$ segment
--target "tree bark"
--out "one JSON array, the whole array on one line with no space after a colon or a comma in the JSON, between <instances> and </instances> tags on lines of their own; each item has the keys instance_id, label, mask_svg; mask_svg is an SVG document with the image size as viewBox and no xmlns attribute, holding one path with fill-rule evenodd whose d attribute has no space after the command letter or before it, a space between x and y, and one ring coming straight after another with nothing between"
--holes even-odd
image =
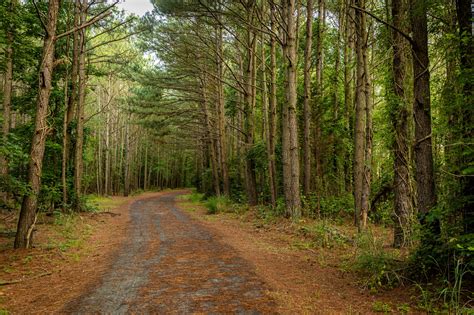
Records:
<instances>
[{"instance_id":1,"label":"tree bark","mask_svg":"<svg viewBox=\"0 0 474 315\"><path fill-rule=\"evenodd\" d=\"M461 141L467 143L474 138L474 117L473 112L474 110L472 105L474 101L474 83L472 78L474 74L474 47L472 19L474 14L471 1L467 0L456 0L456 7L460 36L460 64L461 68L460 79L462 83L463 98L466 105L471 104L471 106L466 106L462 108L461 114L462 128ZM464 199L463 203L460 209L463 220L463 234L474 234L474 212L471 201L474 194L474 174L470 171L460 178L461 192ZM461 157L460 170L465 171L474 164L474 160L472 152L472 148L466 145L460 155Z\"/></svg>"},{"instance_id":2,"label":"tree bark","mask_svg":"<svg viewBox=\"0 0 474 315\"><path fill-rule=\"evenodd\" d=\"M394 161L394 214L395 220L393 246L398 248L406 246L410 238L410 218L412 211L410 181L408 141L408 110L407 99L404 88L407 77L406 73L407 63L405 52L408 47L405 38L398 32L392 30L392 47L393 51L391 93L394 95L389 95L391 103L392 113L391 121L392 120L395 139L393 143ZM404 23L408 20L406 0L392 0L391 12L393 26L401 30L406 30Z\"/></svg>"},{"instance_id":3,"label":"tree bark","mask_svg":"<svg viewBox=\"0 0 474 315\"><path fill-rule=\"evenodd\" d=\"M6 34L5 64L5 76L3 90L3 122L2 129L3 145L7 143L10 130L11 103L12 99L13 83L13 55L14 51L13 47L14 41L14 34L13 23L9 25ZM8 165L8 159L2 154L0 157L0 176L6 179L9 170ZM8 14L13 17L17 0L11 0ZM0 194L4 202L7 204L8 194L2 191Z\"/></svg>"},{"instance_id":4,"label":"tree bark","mask_svg":"<svg viewBox=\"0 0 474 315\"><path fill-rule=\"evenodd\" d=\"M271 166L270 159L270 135L269 120L270 116L269 111L269 103L267 83L266 57L265 48L265 37L262 33L261 40L261 49L262 71L262 80L261 84L262 96L262 104L263 126L263 130L264 132L263 139L265 139L266 145L266 150L268 162L268 183L270 192L270 196L272 207L274 199L272 195L273 187L273 180L272 175L270 170Z\"/></svg>"},{"instance_id":5,"label":"tree bark","mask_svg":"<svg viewBox=\"0 0 474 315\"><path fill-rule=\"evenodd\" d=\"M282 107L282 144L283 166L283 177L286 208L286 215L296 218L301 216L300 183L299 177L300 175L298 131L296 106L297 104L297 94L296 85L297 81L296 46L296 26L294 13L295 11L295 0L283 0L283 9L284 25L286 33L283 46L283 54L285 58L286 68L286 80L285 84L286 100Z\"/></svg>"},{"instance_id":6,"label":"tree bark","mask_svg":"<svg viewBox=\"0 0 474 315\"><path fill-rule=\"evenodd\" d=\"M208 107L207 86L207 80L204 73L204 77L201 81L201 91L203 100L201 105L204 116L206 128L206 142L210 155L210 162L213 184L213 188L214 192L218 197L220 194L220 184L218 168L218 162L215 143L210 115Z\"/></svg>"},{"instance_id":7,"label":"tree bark","mask_svg":"<svg viewBox=\"0 0 474 315\"><path fill-rule=\"evenodd\" d=\"M327 153L328 157L328 163L327 167L329 171L333 173L333 184L328 187L330 195L339 195L344 189L344 172L342 167L344 159L343 157L345 153L343 149L341 138L336 127L339 125L340 117L339 81L340 73L340 67L341 37L344 33L344 6L342 2L339 2L336 9L337 18L339 26L334 47L335 60L334 63L334 72L331 78L332 90L332 117L329 138L330 149Z\"/></svg>"},{"instance_id":8,"label":"tree bark","mask_svg":"<svg viewBox=\"0 0 474 315\"><path fill-rule=\"evenodd\" d=\"M67 172L69 156L70 134L69 126L72 121L74 114L77 95L79 64L80 45L79 44L79 31L73 32L73 50L71 76L71 90L68 99L67 107L64 115L63 124L63 136L62 143L63 141L62 156L62 171L61 175L63 199L63 209L68 203L67 180ZM73 27L75 28L79 27L81 11L80 10L81 0L75 0L74 5L74 23Z\"/></svg>"},{"instance_id":9,"label":"tree bark","mask_svg":"<svg viewBox=\"0 0 474 315\"><path fill-rule=\"evenodd\" d=\"M104 178L104 195L108 196L111 192L111 167L110 144L111 140L110 135L111 121L110 114L110 110L106 110L105 131L105 142L104 153L105 157ZM108 83L106 91L106 104L109 106L111 103L113 97L112 92L113 94L112 87L112 74L108 74Z\"/></svg>"},{"instance_id":10,"label":"tree bark","mask_svg":"<svg viewBox=\"0 0 474 315\"><path fill-rule=\"evenodd\" d=\"M79 212L83 209L82 200L82 188L83 166L83 155L84 133L84 113L86 89L86 43L86 30L84 28L79 31L79 47L80 51L79 58L79 75L78 92L77 111L76 115L77 119L77 130L75 152L74 180L75 202L75 210ZM88 0L83 0L81 6L80 21L81 25L86 22Z\"/></svg>"},{"instance_id":11,"label":"tree bark","mask_svg":"<svg viewBox=\"0 0 474 315\"><path fill-rule=\"evenodd\" d=\"M363 219L366 211L363 207L363 195L364 191L366 151L367 131L367 117L366 113L367 107L366 93L365 92L367 76L366 70L367 48L366 19L363 12L358 10L355 12L356 40L357 73L356 80L355 103L355 127L354 150L354 193L355 211L354 215L355 223L358 226L359 230L365 228L365 223ZM360 8L365 9L365 4L364 0L356 0L355 5Z\"/></svg>"},{"instance_id":12,"label":"tree bark","mask_svg":"<svg viewBox=\"0 0 474 315\"><path fill-rule=\"evenodd\" d=\"M411 26L413 34L412 52L413 58L414 92L415 145L414 147L415 165L415 178L417 185L417 206L423 226L427 224L425 217L436 203L436 197L433 164L432 141L431 118L430 87L429 57L428 50L427 9L427 3L423 0L411 0L410 14ZM439 222L434 222L430 227L436 235L439 234Z\"/></svg>"},{"instance_id":13,"label":"tree bark","mask_svg":"<svg viewBox=\"0 0 474 315\"><path fill-rule=\"evenodd\" d=\"M353 139L353 124L352 124L354 100L353 93L353 72L352 68L354 47L353 32L354 27L353 23L354 17L353 18L354 9L351 8L352 0L347 0L345 3L345 10L346 12L344 22L344 35L345 39L344 52L344 86L345 120L345 131L348 139ZM344 154L345 192L352 192L352 175L353 171L352 164L352 157L349 150L346 147Z\"/></svg>"},{"instance_id":14,"label":"tree bark","mask_svg":"<svg viewBox=\"0 0 474 315\"><path fill-rule=\"evenodd\" d=\"M369 64L367 55L368 53L367 45L368 39L368 35L366 31L365 35L364 56L364 89L363 93L365 94L365 113L366 118L365 135L364 168L362 192L360 228L365 230L367 226L367 220L370 209L371 177L372 179L372 144L373 140L372 119L372 110L373 106L372 99L371 76L369 70Z\"/></svg>"},{"instance_id":15,"label":"tree bark","mask_svg":"<svg viewBox=\"0 0 474 315\"><path fill-rule=\"evenodd\" d=\"M225 99L223 82L224 78L223 63L223 31L221 26L217 26L216 46L217 54L216 58L217 74L218 78L217 82L218 96L218 114L219 146L221 161L221 168L223 188L223 192L225 196L230 196L230 186L228 166L227 158L227 143L225 117Z\"/></svg>"},{"instance_id":16,"label":"tree bark","mask_svg":"<svg viewBox=\"0 0 474 315\"><path fill-rule=\"evenodd\" d=\"M129 112L128 117L125 129L125 135L124 156L125 154L124 161L124 196L128 196L130 193L130 129L130 124L129 126L131 116Z\"/></svg>"},{"instance_id":17,"label":"tree bark","mask_svg":"<svg viewBox=\"0 0 474 315\"><path fill-rule=\"evenodd\" d=\"M275 38L272 34L270 37L270 88L268 116L269 135L268 138L269 178L270 184L271 204L275 208L278 195L277 192L277 179L275 153L276 123L277 112L276 114L277 106L277 84L276 75L277 71L276 66L276 42ZM275 13L276 15L274 4L272 4L271 7L270 17L271 29L274 33L276 31L275 20Z\"/></svg>"},{"instance_id":18,"label":"tree bark","mask_svg":"<svg viewBox=\"0 0 474 315\"><path fill-rule=\"evenodd\" d=\"M311 186L311 75L312 39L313 17L313 0L307 0L306 11L306 40L304 54L304 102L303 106L304 126L304 140L303 149L304 155L303 160L304 164L303 179L303 192L306 197L310 194Z\"/></svg>"},{"instance_id":19,"label":"tree bark","mask_svg":"<svg viewBox=\"0 0 474 315\"><path fill-rule=\"evenodd\" d=\"M145 144L144 161L144 178L143 189L145 192L148 188L148 145Z\"/></svg>"},{"instance_id":20,"label":"tree bark","mask_svg":"<svg viewBox=\"0 0 474 315\"><path fill-rule=\"evenodd\" d=\"M245 175L246 191L249 205L253 206L257 204L257 194L255 169L253 158L248 154L253 146L254 144L255 122L254 114L255 100L256 96L254 86L255 86L256 70L255 50L256 46L256 34L248 27L246 36L247 54L246 58L245 79L244 111L245 115L246 153ZM248 18L248 22L252 24L252 7L247 8Z\"/></svg>"},{"instance_id":21,"label":"tree bark","mask_svg":"<svg viewBox=\"0 0 474 315\"><path fill-rule=\"evenodd\" d=\"M31 190L23 199L14 246L16 248L28 248L32 242L32 235L37 214L37 209L38 195L40 191L43 160L44 155L46 138L49 131L47 124L48 109L54 66L54 51L55 45L54 41L56 32L58 15L60 0L49 0L48 15L42 55L39 72L39 83L36 109L35 128L31 144L31 148L29 162L28 183Z\"/></svg>"},{"instance_id":22,"label":"tree bark","mask_svg":"<svg viewBox=\"0 0 474 315\"><path fill-rule=\"evenodd\" d=\"M316 92L314 120L314 154L316 174L315 179L316 192L319 197L323 192L324 181L323 176L323 151L322 144L323 146L321 124L323 108L323 84L324 52L323 47L324 39L325 17L325 0L318 0L318 19L316 41L317 41L316 52ZM319 198L318 196L317 211L319 215L320 209Z\"/></svg>"}]
</instances>

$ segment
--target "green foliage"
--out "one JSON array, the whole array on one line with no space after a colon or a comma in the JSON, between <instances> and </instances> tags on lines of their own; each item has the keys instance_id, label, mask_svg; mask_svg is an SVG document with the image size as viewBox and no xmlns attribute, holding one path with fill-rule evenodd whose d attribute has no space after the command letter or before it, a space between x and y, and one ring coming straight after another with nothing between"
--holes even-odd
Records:
<instances>
[{"instance_id":1,"label":"green foliage","mask_svg":"<svg viewBox=\"0 0 474 315\"><path fill-rule=\"evenodd\" d=\"M337 195L319 196L315 194L312 194L307 197L302 197L304 208L304 213L311 217L319 217L326 218L341 219L352 215L353 211L354 204L353 199L353 195L349 193L341 195Z\"/></svg>"},{"instance_id":2,"label":"green foliage","mask_svg":"<svg viewBox=\"0 0 474 315\"><path fill-rule=\"evenodd\" d=\"M454 268L453 277L443 280L444 287L439 294L441 295L445 306L448 310L450 314L462 314L468 309L464 307L463 302L468 299L468 303L473 303L474 299L473 292L469 290L469 287L464 287L463 281L467 275L472 277L474 274L474 270L470 268L469 264L464 263L463 261L458 259ZM471 260L470 264L472 264Z\"/></svg>"},{"instance_id":3,"label":"green foliage","mask_svg":"<svg viewBox=\"0 0 474 315\"><path fill-rule=\"evenodd\" d=\"M256 215L258 219L263 220L263 224L268 224L273 222L277 219L283 217L285 213L285 208L284 199L280 197L280 198L277 199L277 204L274 208L270 206L259 205L256 209Z\"/></svg>"},{"instance_id":4,"label":"green foliage","mask_svg":"<svg viewBox=\"0 0 474 315\"><path fill-rule=\"evenodd\" d=\"M406 314L410 313L410 311L411 309L409 305L404 303L405 304L401 304L397 306L397 310L402 314Z\"/></svg>"},{"instance_id":5,"label":"green foliage","mask_svg":"<svg viewBox=\"0 0 474 315\"><path fill-rule=\"evenodd\" d=\"M384 313L386 314L391 312L392 310L391 306L388 304L384 302L380 301L375 301L372 305L372 309L376 312Z\"/></svg>"},{"instance_id":6,"label":"green foliage","mask_svg":"<svg viewBox=\"0 0 474 315\"><path fill-rule=\"evenodd\" d=\"M222 196L216 197L218 196L213 196L209 198L205 201L205 205L208 210L207 213L210 214L216 214L222 212L226 212L230 210L230 206L232 205L231 201L227 198Z\"/></svg>"},{"instance_id":7,"label":"green foliage","mask_svg":"<svg viewBox=\"0 0 474 315\"><path fill-rule=\"evenodd\" d=\"M57 243L50 244L51 248L57 247L63 252L68 250L72 248L78 248L82 246L85 238L89 236L91 231L91 227L87 224L83 230L78 229L79 219L80 218L77 214L73 213L67 214L58 211L54 213L54 224L58 233L62 236L63 240Z\"/></svg>"},{"instance_id":8,"label":"green foliage","mask_svg":"<svg viewBox=\"0 0 474 315\"><path fill-rule=\"evenodd\" d=\"M311 225L305 225L299 228L299 232L303 235L312 239L315 245L329 248L346 244L350 241L350 238L345 235L334 226L326 220L320 220Z\"/></svg>"},{"instance_id":9,"label":"green foliage","mask_svg":"<svg viewBox=\"0 0 474 315\"><path fill-rule=\"evenodd\" d=\"M383 173L379 178L374 180L371 186L371 210L369 216L372 222L379 224L389 225L393 223L393 219L392 219L394 211L393 204L394 200L393 185L393 171ZM392 159L390 159L390 163L392 163Z\"/></svg>"},{"instance_id":10,"label":"green foliage","mask_svg":"<svg viewBox=\"0 0 474 315\"><path fill-rule=\"evenodd\" d=\"M385 286L392 287L400 282L400 276L395 272L399 262L395 253L386 250L383 245L383 239L378 239L370 232L359 234L356 243L356 255L352 268L363 276L362 284L371 290L376 290L381 287Z\"/></svg>"},{"instance_id":11,"label":"green foliage","mask_svg":"<svg viewBox=\"0 0 474 315\"><path fill-rule=\"evenodd\" d=\"M133 196L137 196L144 193L145 191L142 189L138 189L134 190L131 194Z\"/></svg>"},{"instance_id":12,"label":"green foliage","mask_svg":"<svg viewBox=\"0 0 474 315\"><path fill-rule=\"evenodd\" d=\"M266 150L266 146L265 142L261 141L258 141L247 151L246 158L253 161L255 168L256 172L262 172L267 169L268 163L267 155Z\"/></svg>"},{"instance_id":13,"label":"green foliage","mask_svg":"<svg viewBox=\"0 0 474 315\"><path fill-rule=\"evenodd\" d=\"M204 194L196 192L191 192L193 193L187 196L190 201L194 203L197 203L202 201L204 197Z\"/></svg>"},{"instance_id":14,"label":"green foliage","mask_svg":"<svg viewBox=\"0 0 474 315\"><path fill-rule=\"evenodd\" d=\"M434 265L438 266L439 270L435 274L440 275L435 279L427 283L418 282L414 284L420 292L420 299L419 307L431 313L440 311L441 310L450 314L466 314L472 307L474 302L474 298L472 290L472 281L474 274L473 270L470 266L472 262L467 262L460 258L453 258L455 265L447 267L449 269L441 269L445 266L439 263L431 257Z\"/></svg>"}]
</instances>

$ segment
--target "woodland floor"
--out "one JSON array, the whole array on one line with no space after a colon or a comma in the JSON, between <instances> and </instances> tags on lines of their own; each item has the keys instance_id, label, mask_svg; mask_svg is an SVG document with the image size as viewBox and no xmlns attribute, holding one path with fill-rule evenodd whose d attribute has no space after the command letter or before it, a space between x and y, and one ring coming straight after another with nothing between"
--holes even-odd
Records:
<instances>
[{"instance_id":1,"label":"woodland floor","mask_svg":"<svg viewBox=\"0 0 474 315\"><path fill-rule=\"evenodd\" d=\"M308 248L302 245L305 239L292 232L288 222L265 225L256 224L252 218L228 214L206 215L204 208L181 198L186 191L171 191L156 193L147 193L137 197L112 197L109 211L83 214L78 218L65 217L51 224L48 217L41 218L37 227L35 249L27 251L10 250L14 234L6 232L0 235L0 313L25 314L68 313L81 314L111 313L186 314L190 313L287 314L370 314L380 310L398 312L396 307L413 303L410 299L415 294L406 288L371 293L361 287L356 275L340 267L341 257L345 254L342 249ZM14 226L14 219L4 218L3 232Z\"/></svg>"}]
</instances>

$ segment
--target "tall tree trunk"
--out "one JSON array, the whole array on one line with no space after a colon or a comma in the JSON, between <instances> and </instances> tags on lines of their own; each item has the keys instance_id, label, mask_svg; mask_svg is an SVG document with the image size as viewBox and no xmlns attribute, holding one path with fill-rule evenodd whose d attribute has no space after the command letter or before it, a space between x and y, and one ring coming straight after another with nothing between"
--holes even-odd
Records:
<instances>
[{"instance_id":1,"label":"tall tree trunk","mask_svg":"<svg viewBox=\"0 0 474 315\"><path fill-rule=\"evenodd\" d=\"M325 16L325 0L318 0L318 19L316 39L317 43L316 50L316 97L314 119L314 144L316 176L315 179L316 191L319 197L323 192L324 181L323 178L323 151L322 131L321 126L323 111L323 84L324 52L323 48L324 40ZM317 211L319 214L320 208L319 199L318 197Z\"/></svg>"},{"instance_id":2,"label":"tall tree trunk","mask_svg":"<svg viewBox=\"0 0 474 315\"><path fill-rule=\"evenodd\" d=\"M304 164L303 179L303 192L305 196L309 195L311 188L311 68L312 46L313 9L313 0L307 0L306 11L306 40L304 54L304 103L303 107L304 117L304 140L303 149L304 155L303 160Z\"/></svg>"},{"instance_id":3,"label":"tall tree trunk","mask_svg":"<svg viewBox=\"0 0 474 315\"><path fill-rule=\"evenodd\" d=\"M102 195L103 195L103 182L104 184L103 177L103 155L102 138L103 138L102 134L102 130L98 130L98 150L97 171L97 194ZM101 106L101 87L99 84L97 87L97 96L98 110L100 110Z\"/></svg>"},{"instance_id":4,"label":"tall tree trunk","mask_svg":"<svg viewBox=\"0 0 474 315\"><path fill-rule=\"evenodd\" d=\"M412 48L413 60L414 90L414 100L415 138L414 154L415 158L415 178L417 185L417 206L421 219L421 223L437 235L439 234L439 222L437 219L432 223L428 224L426 220L426 216L436 203L436 199L434 175L432 145L431 113L430 92L430 80L428 46L427 13L427 3L423 0L411 0L410 15L413 38Z\"/></svg>"},{"instance_id":5,"label":"tall tree trunk","mask_svg":"<svg viewBox=\"0 0 474 315\"><path fill-rule=\"evenodd\" d=\"M124 161L124 196L128 196L130 193L130 123L129 125L130 119L130 114L129 112L128 117L125 129L125 135L124 156L125 154Z\"/></svg>"},{"instance_id":6,"label":"tall tree trunk","mask_svg":"<svg viewBox=\"0 0 474 315\"><path fill-rule=\"evenodd\" d=\"M5 76L3 90L3 121L2 130L3 144L5 145L8 140L8 136L10 131L11 104L13 87L13 55L14 51L13 47L14 41L14 34L13 23L11 23L7 30L6 38L5 61ZM2 154L0 157L0 176L6 178L8 175L8 159ZM13 18L14 13L17 0L10 0L9 15ZM8 194L1 191L0 195L5 203L8 201Z\"/></svg>"},{"instance_id":7,"label":"tall tree trunk","mask_svg":"<svg viewBox=\"0 0 474 315\"><path fill-rule=\"evenodd\" d=\"M249 28L247 31L247 50L245 76L245 91L244 102L245 123L246 145L246 149L245 180L248 203L252 206L257 204L257 197L256 178L253 157L249 156L248 152L250 151L254 144L255 122L254 113L255 97L254 90L255 92L254 86L256 74L255 60L256 36L254 32ZM251 13L252 9L248 8L249 19L249 23L252 23Z\"/></svg>"},{"instance_id":8,"label":"tall tree trunk","mask_svg":"<svg viewBox=\"0 0 474 315\"><path fill-rule=\"evenodd\" d=\"M228 166L227 145L225 117L225 99L223 81L224 77L223 64L223 32L221 26L217 26L217 44L216 42L217 50L217 74L218 78L217 82L218 96L218 119L219 141L219 146L221 161L221 168L223 187L223 192L225 196L230 196L230 186Z\"/></svg>"},{"instance_id":9,"label":"tall tree trunk","mask_svg":"<svg viewBox=\"0 0 474 315\"><path fill-rule=\"evenodd\" d=\"M367 55L367 50L366 21L365 14L358 10L355 13L356 35L357 74L356 79L355 104L355 127L354 150L354 181L355 223L359 229L365 228L363 220L365 209L363 209L363 198L365 166L366 136L366 131L367 122L366 109L367 103L365 90L367 75L365 72L366 68L365 66ZM355 5L360 8L364 9L365 5L364 0L356 0Z\"/></svg>"},{"instance_id":10,"label":"tall tree trunk","mask_svg":"<svg viewBox=\"0 0 474 315\"><path fill-rule=\"evenodd\" d=\"M41 62L39 72L39 85L36 106L35 128L31 144L31 148L29 162L28 183L32 191L23 198L14 246L16 248L28 248L32 242L32 235L37 215L37 207L38 195L40 191L43 159L44 155L46 138L50 129L47 125L48 108L54 67L54 57L55 39L58 15L60 0L49 0L48 15Z\"/></svg>"},{"instance_id":11,"label":"tall tree trunk","mask_svg":"<svg viewBox=\"0 0 474 315\"><path fill-rule=\"evenodd\" d=\"M296 110L297 100L297 96L296 83L297 85L296 43L295 38L296 34L295 11L295 0L283 0L283 9L284 25L286 33L283 48L283 52L286 63L286 80L285 84L286 96L286 101L282 107L282 144L283 166L283 177L287 216L297 217L301 216L300 183L299 177L300 173L298 135L297 114Z\"/></svg>"},{"instance_id":12,"label":"tall tree trunk","mask_svg":"<svg viewBox=\"0 0 474 315\"><path fill-rule=\"evenodd\" d=\"M277 123L276 121L277 113L277 83L276 76L277 72L276 63L276 42L275 38L272 34L270 37L270 88L268 116L269 135L268 136L268 148L269 170L269 175L271 199L271 205L275 208L277 199L277 184L276 161L275 147ZM275 14L276 14L274 5L272 4L270 9L271 11L270 22L272 31L276 32Z\"/></svg>"},{"instance_id":13,"label":"tall tree trunk","mask_svg":"<svg viewBox=\"0 0 474 315\"><path fill-rule=\"evenodd\" d=\"M96 167L97 165L96 176L97 176L96 181L97 190L96 192L98 195L102 195L102 147L101 130L97 131L97 141L98 145L97 150L97 154ZM98 94L98 99L100 99L100 94Z\"/></svg>"},{"instance_id":14,"label":"tall tree trunk","mask_svg":"<svg viewBox=\"0 0 474 315\"><path fill-rule=\"evenodd\" d=\"M367 45L368 41L368 35L366 31L365 37L364 56L364 89L363 93L365 94L365 120L366 118L365 135L364 166L362 193L360 227L365 230L367 226L367 220L370 209L371 177L372 179L372 140L373 136L372 123L372 110L373 106L372 99L372 95L371 76L369 70L369 64L367 55L368 51Z\"/></svg>"},{"instance_id":15,"label":"tall tree trunk","mask_svg":"<svg viewBox=\"0 0 474 315\"><path fill-rule=\"evenodd\" d=\"M335 59L334 64L334 72L331 79L331 83L333 87L332 96L332 127L329 134L330 151L327 153L329 158L328 161L328 168L334 175L334 183L330 192L332 195L339 195L344 189L344 174L342 166L343 160L342 156L345 153L341 146L342 142L337 131L338 122L340 121L340 108L339 91L340 63L341 41L341 37L344 33L344 10L342 1L337 4L337 11L336 11L339 27L336 38L336 42L334 46Z\"/></svg>"},{"instance_id":16,"label":"tall tree trunk","mask_svg":"<svg viewBox=\"0 0 474 315\"><path fill-rule=\"evenodd\" d=\"M407 62L405 52L408 47L405 38L398 32L392 30L392 47L393 51L391 93L394 95L388 95L391 101L393 130L395 139L393 143L394 161L394 207L395 221L393 245L398 248L406 246L410 238L410 233L409 219L412 213L410 182L408 140L408 110L407 99L404 88L406 79ZM403 24L408 20L406 0L392 0L392 22L394 26L400 30L406 30L406 25Z\"/></svg>"},{"instance_id":17,"label":"tall tree trunk","mask_svg":"<svg viewBox=\"0 0 474 315\"><path fill-rule=\"evenodd\" d=\"M463 85L462 87L464 104L471 104L471 106L464 106L461 112L462 132L459 136L461 141L467 143L474 138L474 110L472 105L474 102L474 83L473 79L474 73L474 47L472 19L474 15L474 9L470 0L456 0L457 20L458 20L460 36L460 64L461 68L460 79ZM464 173L460 180L461 189L461 193L463 197L463 202L460 210L463 218L463 229L464 234L470 234L474 233L474 212L472 203L472 199L474 195L474 175L472 171L467 171L474 163L472 146L465 145L459 155L462 157L460 169Z\"/></svg>"},{"instance_id":18,"label":"tall tree trunk","mask_svg":"<svg viewBox=\"0 0 474 315\"><path fill-rule=\"evenodd\" d=\"M353 96L353 81L352 69L354 45L353 34L354 25L353 20L354 9L351 8L352 0L345 0L345 6L344 33L345 40L344 51L344 86L345 120L345 132L348 139L353 139L353 126L352 122L354 101ZM352 175L353 171L352 166L352 157L348 148L345 148L344 159L345 187L346 192L352 192Z\"/></svg>"},{"instance_id":19,"label":"tall tree trunk","mask_svg":"<svg viewBox=\"0 0 474 315\"><path fill-rule=\"evenodd\" d=\"M207 79L204 73L204 77L201 81L202 105L202 109L204 116L206 127L206 142L210 155L210 163L213 182L213 188L214 192L218 197L220 194L220 184L218 168L218 161L216 152L215 139L214 135L209 111L208 107L207 86Z\"/></svg>"},{"instance_id":20,"label":"tall tree trunk","mask_svg":"<svg viewBox=\"0 0 474 315\"><path fill-rule=\"evenodd\" d=\"M63 199L63 208L67 205L68 201L67 182L67 171L69 156L70 134L69 127L72 121L74 114L77 95L79 64L80 45L79 44L79 31L73 32L73 50L71 76L71 90L68 99L67 107L64 114L63 125L63 137L62 141L63 145L62 152L62 170L61 175ZM81 12L80 7L81 5L80 0L75 0L74 5L74 28L78 27L80 22L80 16Z\"/></svg>"},{"instance_id":21,"label":"tall tree trunk","mask_svg":"<svg viewBox=\"0 0 474 315\"><path fill-rule=\"evenodd\" d=\"M78 87L77 118L77 130L75 152L74 180L75 202L75 210L79 212L83 209L82 200L82 188L83 166L83 155L84 133L84 113L86 89L86 44L86 30L84 28L79 31L79 47L80 51L79 58L79 80ZM81 25L85 23L87 14L88 0L83 0L81 4L81 10L80 19Z\"/></svg>"},{"instance_id":22,"label":"tall tree trunk","mask_svg":"<svg viewBox=\"0 0 474 315\"><path fill-rule=\"evenodd\" d=\"M104 179L104 195L108 196L110 193L110 112L106 110L106 118L105 125L106 123L105 138L105 148L104 152L105 158Z\"/></svg>"},{"instance_id":23,"label":"tall tree trunk","mask_svg":"<svg viewBox=\"0 0 474 315\"><path fill-rule=\"evenodd\" d=\"M261 49L262 71L262 80L261 84L262 96L262 109L263 121L264 125L263 128L264 134L263 139L265 139L266 145L266 150L268 162L268 183L270 192L270 196L272 207L273 205L273 198L272 194L273 188L273 180L272 175L270 169L271 165L270 160L270 143L269 110L269 103L267 83L266 55L265 48L265 37L262 33L261 40Z\"/></svg>"},{"instance_id":24,"label":"tall tree trunk","mask_svg":"<svg viewBox=\"0 0 474 315\"><path fill-rule=\"evenodd\" d=\"M143 189L145 192L148 188L148 145L145 144L144 161L144 178Z\"/></svg>"}]
</instances>

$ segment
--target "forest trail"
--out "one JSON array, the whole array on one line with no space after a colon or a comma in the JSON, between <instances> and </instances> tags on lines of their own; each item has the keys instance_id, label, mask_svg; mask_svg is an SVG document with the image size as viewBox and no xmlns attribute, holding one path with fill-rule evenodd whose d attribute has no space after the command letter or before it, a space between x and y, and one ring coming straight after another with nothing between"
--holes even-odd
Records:
<instances>
[{"instance_id":1,"label":"forest trail","mask_svg":"<svg viewBox=\"0 0 474 315\"><path fill-rule=\"evenodd\" d=\"M63 311L67 313L83 314L100 313L114 314L133 313L214 313L230 312L240 314L274 313L275 303L267 296L265 285L256 274L254 268L249 262L238 256L233 248L220 241L218 236L176 207L176 197L184 193L181 191L174 191L159 196L136 201L130 205L130 225L128 231L128 238L116 255L111 267L102 277L100 282L77 299L67 304Z\"/></svg>"}]
</instances>

